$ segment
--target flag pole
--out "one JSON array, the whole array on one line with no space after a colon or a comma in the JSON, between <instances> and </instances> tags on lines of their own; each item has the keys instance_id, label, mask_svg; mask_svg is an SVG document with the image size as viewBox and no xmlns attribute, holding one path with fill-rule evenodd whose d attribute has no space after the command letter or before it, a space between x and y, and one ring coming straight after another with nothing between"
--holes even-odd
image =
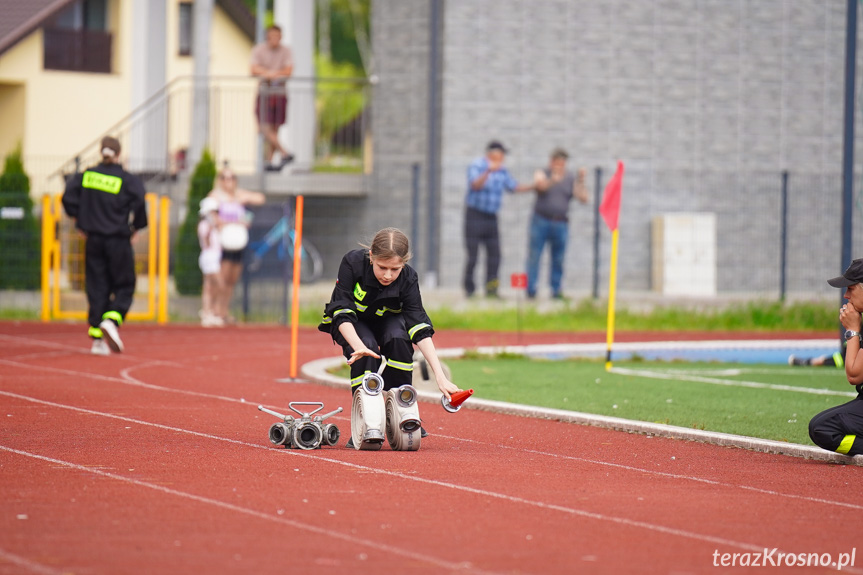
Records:
<instances>
[{"instance_id":1,"label":"flag pole","mask_svg":"<svg viewBox=\"0 0 863 575\"><path fill-rule=\"evenodd\" d=\"M611 357L614 338L614 326L615 314L617 263L619 230L614 229L612 233L612 242L610 268L609 287L609 296L607 322L607 348L605 368L608 372L612 367L612 361Z\"/></svg>"},{"instance_id":2,"label":"flag pole","mask_svg":"<svg viewBox=\"0 0 863 575\"><path fill-rule=\"evenodd\" d=\"M605 368L609 372L612 367L612 351L614 332L618 252L619 229L618 229L622 187L622 180L624 172L624 165L622 161L618 161L617 169L605 188L604 197L598 209L612 233L612 242L609 283L609 293L607 327L607 348Z\"/></svg>"}]
</instances>

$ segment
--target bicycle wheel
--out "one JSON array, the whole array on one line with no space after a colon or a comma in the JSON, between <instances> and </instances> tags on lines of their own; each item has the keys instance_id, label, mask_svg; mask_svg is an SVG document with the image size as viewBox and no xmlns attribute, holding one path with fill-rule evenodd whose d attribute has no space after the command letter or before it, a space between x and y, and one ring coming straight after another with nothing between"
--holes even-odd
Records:
<instances>
[{"instance_id":1,"label":"bicycle wheel","mask_svg":"<svg viewBox=\"0 0 863 575\"><path fill-rule=\"evenodd\" d=\"M318 281L323 276L323 260L318 249L309 241L303 239L301 250L301 275L300 279L301 283L310 283Z\"/></svg>"}]
</instances>

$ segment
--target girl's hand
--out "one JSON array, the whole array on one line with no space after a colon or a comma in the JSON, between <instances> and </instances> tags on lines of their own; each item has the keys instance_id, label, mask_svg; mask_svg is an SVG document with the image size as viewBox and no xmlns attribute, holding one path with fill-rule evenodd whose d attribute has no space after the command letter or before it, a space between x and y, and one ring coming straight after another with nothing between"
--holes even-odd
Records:
<instances>
[{"instance_id":1,"label":"girl's hand","mask_svg":"<svg viewBox=\"0 0 863 575\"><path fill-rule=\"evenodd\" d=\"M444 377L439 377L441 378L436 378L437 384L440 390L447 399L447 400L451 400L451 394L460 391L460 388L454 384Z\"/></svg>"},{"instance_id":2,"label":"girl's hand","mask_svg":"<svg viewBox=\"0 0 863 575\"><path fill-rule=\"evenodd\" d=\"M351 357L348 359L347 364L349 365L353 364L357 360L361 358L361 357L368 356L376 358L380 358L380 356L371 350L366 347L362 347L357 349L351 353Z\"/></svg>"}]
</instances>

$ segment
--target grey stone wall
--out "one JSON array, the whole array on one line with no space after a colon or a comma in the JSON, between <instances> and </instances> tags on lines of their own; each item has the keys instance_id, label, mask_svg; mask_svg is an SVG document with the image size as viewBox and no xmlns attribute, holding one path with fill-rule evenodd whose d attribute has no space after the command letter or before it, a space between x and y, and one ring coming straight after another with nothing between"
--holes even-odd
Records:
<instances>
[{"instance_id":1,"label":"grey stone wall","mask_svg":"<svg viewBox=\"0 0 863 575\"><path fill-rule=\"evenodd\" d=\"M367 228L372 235L380 227L395 226L419 238L425 237L426 229L411 230L412 180L412 165L420 164L419 180L423 207L426 203L428 114L428 71L430 4L427 0L386 0L373 3L372 22L375 62L374 73L378 80L374 90L372 115L374 146L374 164L373 183L366 216ZM415 257L413 264L421 268L428 266L423 260L423 242L417 242L412 247Z\"/></svg>"},{"instance_id":2,"label":"grey stone wall","mask_svg":"<svg viewBox=\"0 0 863 575\"><path fill-rule=\"evenodd\" d=\"M491 138L501 139L512 151L506 163L519 181L547 163L547 153L558 144L570 150L572 167L582 166L601 169L606 182L619 158L625 162L618 284L623 290L650 290L650 219L668 211L708 211L717 213L718 291L775 292L779 285L781 172L789 170L788 290L824 295L824 279L839 271L845 20L845 0L448 0L444 3L442 48L440 283L450 288L460 285L464 253L462 228L467 166ZM376 190L369 204L389 211L397 221L408 209L410 162L426 162L429 4L426 0L374 0L373 38L380 82L375 93L374 113ZM568 291L577 296L591 289L594 204L571 208L571 234L566 266ZM532 194L507 197L500 215L504 257L500 278L507 284L510 273L523 271ZM600 286L607 282L609 233L601 227ZM861 234L855 233L854 254L860 256Z\"/></svg>"}]
</instances>

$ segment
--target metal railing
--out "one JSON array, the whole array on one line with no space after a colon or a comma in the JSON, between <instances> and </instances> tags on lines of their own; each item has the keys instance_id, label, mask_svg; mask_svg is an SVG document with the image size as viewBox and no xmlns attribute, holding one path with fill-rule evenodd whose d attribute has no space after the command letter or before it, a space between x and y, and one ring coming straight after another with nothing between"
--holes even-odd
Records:
<instances>
[{"instance_id":1,"label":"metal railing","mask_svg":"<svg viewBox=\"0 0 863 575\"><path fill-rule=\"evenodd\" d=\"M369 171L367 150L370 125L366 112L370 103L369 82L364 78L290 78L287 83L289 101L287 138L289 146L308 150L305 168L317 171ZM120 140L127 168L146 177L173 177L191 168L187 157L192 139L192 122L196 77L184 76L173 80L50 173L49 178L71 174L99 161L102 135L112 135ZM261 164L258 127L255 115L255 99L260 95L256 78L236 76L211 76L206 83L209 113L205 145L219 162L227 161L240 173L255 173Z\"/></svg>"}]
</instances>

